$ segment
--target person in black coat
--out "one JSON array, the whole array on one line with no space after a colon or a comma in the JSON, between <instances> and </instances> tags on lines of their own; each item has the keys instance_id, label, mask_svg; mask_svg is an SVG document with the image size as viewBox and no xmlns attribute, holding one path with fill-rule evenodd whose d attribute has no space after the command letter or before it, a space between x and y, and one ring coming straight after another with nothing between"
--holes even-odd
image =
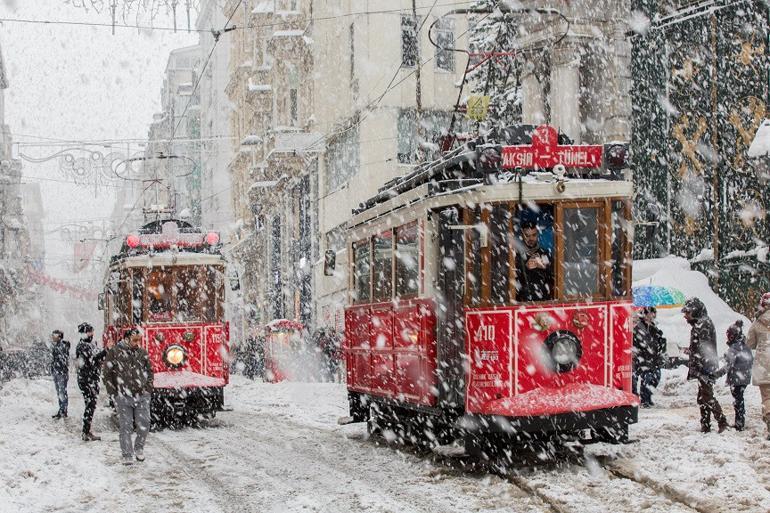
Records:
<instances>
[{"instance_id":1,"label":"person in black coat","mask_svg":"<svg viewBox=\"0 0 770 513\"><path fill-rule=\"evenodd\" d=\"M687 380L698 380L698 389L697 402L700 408L701 420L701 431L705 433L710 431L712 413L718 424L718 433L723 432L728 426L727 420L718 402L714 396L713 387L718 369L718 356L716 344L716 333L714 325L708 314L705 306L699 298L692 298L687 300L681 310L691 327L690 343L686 352L689 356L689 366Z\"/></svg>"},{"instance_id":2,"label":"person in black coat","mask_svg":"<svg viewBox=\"0 0 770 513\"><path fill-rule=\"evenodd\" d=\"M91 432L91 426L98 396L101 365L106 355L106 351L98 348L94 340L94 329L89 323L82 323L78 328L81 338L76 349L78 387L83 395L85 406L83 418L82 440L87 441L101 440L96 436Z\"/></svg>"},{"instance_id":3,"label":"person in black coat","mask_svg":"<svg viewBox=\"0 0 770 513\"><path fill-rule=\"evenodd\" d=\"M741 431L745 428L745 410L744 393L747 386L751 383L753 360L753 355L746 343L746 338L742 331L743 322L739 319L727 329L727 340L728 350L724 357L726 364L717 373L718 377L726 375L726 381L730 388L734 399L735 425L736 430Z\"/></svg>"},{"instance_id":4,"label":"person in black coat","mask_svg":"<svg viewBox=\"0 0 770 513\"><path fill-rule=\"evenodd\" d=\"M63 332L59 330L54 330L51 335L52 344L51 355L51 372L56 390L59 408L57 413L51 417L55 419L66 418L68 409L68 399L67 388L69 369L70 342L63 340Z\"/></svg>"},{"instance_id":5,"label":"person in black coat","mask_svg":"<svg viewBox=\"0 0 770 513\"><path fill-rule=\"evenodd\" d=\"M655 307L644 307L640 313L640 318L633 330L633 379L632 383L634 394L638 389L641 402L641 406L645 408L653 406L652 397L652 388L657 386L660 381L661 372L667 349L667 342L661 330L655 325L655 321L657 313Z\"/></svg>"},{"instance_id":6,"label":"person in black coat","mask_svg":"<svg viewBox=\"0 0 770 513\"><path fill-rule=\"evenodd\" d=\"M522 222L521 227L521 243L517 245L516 262L517 288L517 299L522 302L533 301L540 301L552 299L553 270L551 259L548 252L540 246L538 225L532 222Z\"/></svg>"}]
</instances>

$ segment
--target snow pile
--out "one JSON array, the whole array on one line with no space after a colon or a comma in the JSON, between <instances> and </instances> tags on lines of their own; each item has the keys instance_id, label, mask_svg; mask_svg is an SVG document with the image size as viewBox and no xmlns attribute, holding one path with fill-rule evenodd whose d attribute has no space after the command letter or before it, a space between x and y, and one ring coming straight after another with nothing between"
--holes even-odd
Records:
<instances>
[{"instance_id":1,"label":"snow pile","mask_svg":"<svg viewBox=\"0 0 770 513\"><path fill-rule=\"evenodd\" d=\"M699 272L691 270L690 264L686 259L677 257L635 261L633 271L633 286L648 285L656 285L678 289L687 297L698 297L703 301L715 325L719 351L722 355L726 349L726 329L739 318L744 321L744 332L751 323L749 319L734 311L718 296L710 288L707 277ZM668 340L668 352L670 356L683 356L679 350L689 345L690 326L686 322L678 306L673 308L659 308L657 317L658 325Z\"/></svg>"}]
</instances>

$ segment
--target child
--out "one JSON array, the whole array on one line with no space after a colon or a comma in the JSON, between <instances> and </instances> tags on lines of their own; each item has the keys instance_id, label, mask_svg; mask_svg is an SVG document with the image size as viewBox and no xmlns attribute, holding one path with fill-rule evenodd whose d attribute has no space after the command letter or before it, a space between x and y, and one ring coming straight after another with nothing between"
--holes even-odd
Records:
<instances>
[{"instance_id":1,"label":"child","mask_svg":"<svg viewBox=\"0 0 770 513\"><path fill-rule=\"evenodd\" d=\"M746 344L746 339L742 332L742 321L738 320L727 329L727 341L728 349L724 357L726 364L718 371L717 376L727 375L726 382L730 387L734 399L735 419L735 429L741 432L745 426L745 416L744 393L747 386L751 381L751 373L753 361L753 354Z\"/></svg>"}]
</instances>

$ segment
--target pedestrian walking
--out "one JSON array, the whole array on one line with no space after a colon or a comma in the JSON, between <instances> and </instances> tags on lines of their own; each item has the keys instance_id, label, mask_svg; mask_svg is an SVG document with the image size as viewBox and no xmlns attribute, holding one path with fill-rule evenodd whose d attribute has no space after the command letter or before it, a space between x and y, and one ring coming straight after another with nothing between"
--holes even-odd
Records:
<instances>
[{"instance_id":1,"label":"pedestrian walking","mask_svg":"<svg viewBox=\"0 0 770 513\"><path fill-rule=\"evenodd\" d=\"M726 382L730 388L734 401L735 421L734 426L739 432L745 428L745 411L744 392L751 380L753 356L746 343L746 339L742 331L743 322L738 320L728 328L726 335L728 348L724 358L727 363L718 371L717 376L727 375Z\"/></svg>"},{"instance_id":2,"label":"pedestrian walking","mask_svg":"<svg viewBox=\"0 0 770 513\"><path fill-rule=\"evenodd\" d=\"M66 418L68 413L68 398L67 389L69 370L70 342L63 340L63 332L59 330L54 330L51 334L52 347L51 350L51 371L56 391L58 402L58 412L52 416L55 419Z\"/></svg>"},{"instance_id":3,"label":"pedestrian walking","mask_svg":"<svg viewBox=\"0 0 770 513\"><path fill-rule=\"evenodd\" d=\"M633 391L640 396L641 405L644 409L653 406L652 397L652 389L659 384L666 351L667 342L662 332L655 324L657 312L654 307L646 307L641 310L639 319L633 331Z\"/></svg>"},{"instance_id":4,"label":"pedestrian walking","mask_svg":"<svg viewBox=\"0 0 770 513\"><path fill-rule=\"evenodd\" d=\"M82 437L83 441L97 441L101 438L94 435L91 429L99 392L99 381L102 362L106 355L106 350L99 349L94 339L94 328L89 324L85 322L77 326L81 337L76 349L77 375L78 386L84 398L84 406Z\"/></svg>"},{"instance_id":5,"label":"pedestrian walking","mask_svg":"<svg viewBox=\"0 0 770 513\"><path fill-rule=\"evenodd\" d=\"M150 428L150 404L153 385L153 373L147 351L141 347L142 335L138 329L132 329L127 331L123 339L116 344L108 353L105 362L103 379L107 392L113 399L117 411L119 423L119 435L123 464L130 465L135 459L141 462L145 460L144 449L147 435ZM132 434L136 425L136 438L132 442Z\"/></svg>"},{"instance_id":6,"label":"pedestrian walking","mask_svg":"<svg viewBox=\"0 0 770 513\"><path fill-rule=\"evenodd\" d=\"M691 327L690 344L686 351L689 356L689 367L687 380L698 380L698 389L697 402L700 408L701 431L707 434L711 429L711 415L717 420L719 434L727 429L728 423L720 405L714 396L713 387L718 366L718 355L716 345L716 332L713 322L708 315L706 307L698 297L687 299L681 311Z\"/></svg>"},{"instance_id":7,"label":"pedestrian walking","mask_svg":"<svg viewBox=\"0 0 770 513\"><path fill-rule=\"evenodd\" d=\"M770 292L763 295L760 301L757 318L749 329L747 337L747 346L755 352L754 360L752 368L752 384L759 387L762 405L762 415L768 431L767 437L770 441Z\"/></svg>"}]
</instances>

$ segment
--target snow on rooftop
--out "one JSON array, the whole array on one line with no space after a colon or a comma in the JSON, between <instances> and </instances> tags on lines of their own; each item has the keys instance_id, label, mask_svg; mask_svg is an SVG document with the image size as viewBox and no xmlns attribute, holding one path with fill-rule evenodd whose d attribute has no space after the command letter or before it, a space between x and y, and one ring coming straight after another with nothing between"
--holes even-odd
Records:
<instances>
[{"instance_id":1,"label":"snow on rooftop","mask_svg":"<svg viewBox=\"0 0 770 513\"><path fill-rule=\"evenodd\" d=\"M272 90L272 86L269 84L254 84L250 82L248 85L248 91L251 92L268 92Z\"/></svg>"},{"instance_id":2,"label":"snow on rooftop","mask_svg":"<svg viewBox=\"0 0 770 513\"><path fill-rule=\"evenodd\" d=\"M748 150L747 155L751 158L765 156L770 156L770 119L765 119L758 128L755 136Z\"/></svg>"},{"instance_id":3,"label":"snow on rooftop","mask_svg":"<svg viewBox=\"0 0 770 513\"><path fill-rule=\"evenodd\" d=\"M257 136L258 135L250 134L252 135L248 135L241 141L241 145L247 146L252 145L260 144L263 141L261 137Z\"/></svg>"},{"instance_id":4,"label":"snow on rooftop","mask_svg":"<svg viewBox=\"0 0 770 513\"><path fill-rule=\"evenodd\" d=\"M275 0L263 0L256 5L252 11L253 14L260 14L271 13L275 11Z\"/></svg>"},{"instance_id":5,"label":"snow on rooftop","mask_svg":"<svg viewBox=\"0 0 770 513\"><path fill-rule=\"evenodd\" d=\"M273 38L284 37L300 37L304 35L304 30L300 29L294 30L283 30L275 31L272 36Z\"/></svg>"}]
</instances>

